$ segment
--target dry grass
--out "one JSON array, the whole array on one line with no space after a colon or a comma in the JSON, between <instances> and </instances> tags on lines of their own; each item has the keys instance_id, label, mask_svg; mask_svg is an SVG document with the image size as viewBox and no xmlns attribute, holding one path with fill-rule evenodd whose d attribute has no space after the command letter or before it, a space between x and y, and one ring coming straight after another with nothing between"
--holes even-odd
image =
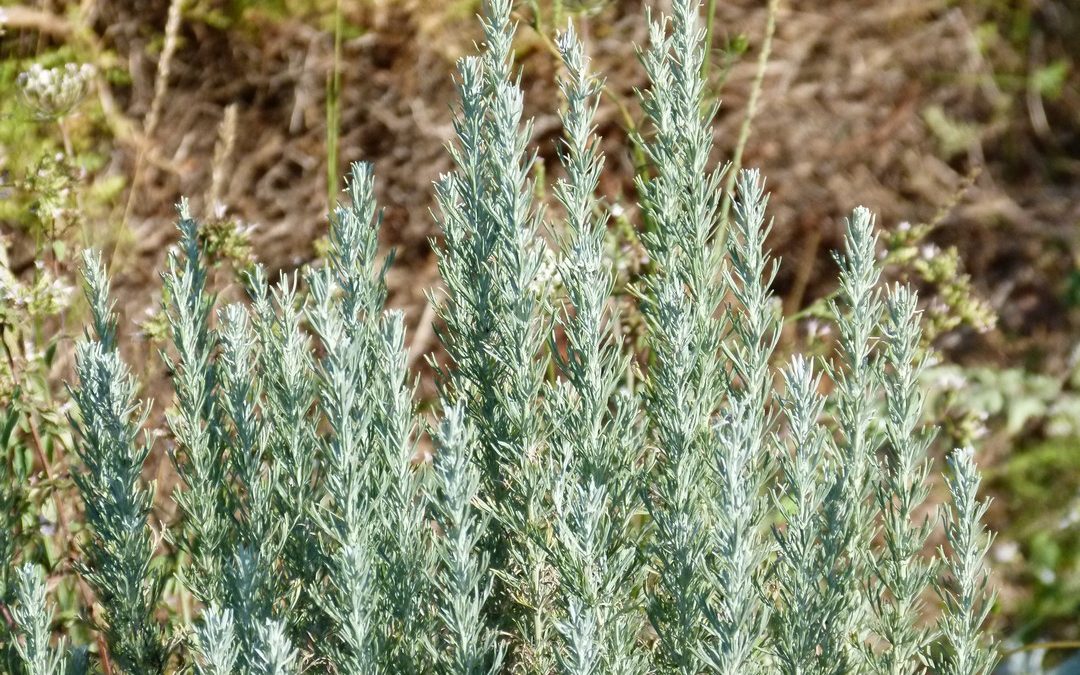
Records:
<instances>
[{"instance_id":1,"label":"dry grass","mask_svg":"<svg viewBox=\"0 0 1080 675\"><path fill-rule=\"evenodd\" d=\"M769 177L776 226L771 245L790 262L778 283L790 305L804 303L825 291L829 251L837 245L842 215L861 202L880 212L883 226L928 219L953 196L973 167L987 168L947 220L941 238L957 243L980 288L1002 312L1005 327L1034 326L1061 329L1062 308L1050 296L1068 259L1045 261L1046 239L1068 241L1080 214L1075 185L1033 184L1002 175L1014 167L995 162L996 148L1019 131L994 112L1004 96L975 44L978 15L943 0L854 2L779 2L775 41L744 161ZM256 224L256 249L272 266L288 268L313 257L312 242L325 230L324 82L333 57L332 35L308 19L257 19L226 34L194 20L184 27L155 150L161 161L145 170L130 221L141 262L131 270L153 270L170 238L171 205L180 194L204 195L210 184L215 141L226 105L237 104L239 133L228 178L219 186L222 201L239 219ZM435 279L427 238L435 233L429 213L431 181L448 166L442 147L449 135L452 64L477 38L468 3L411 1L345 4L347 21L365 31L344 43L341 161L364 159L377 163L380 195L401 262L391 280L395 304L409 308L414 323L423 313L422 289ZM723 103L716 130L721 156L731 156L744 117L766 19L765 2L723 2L716 21L718 46L731 36L746 35L751 49L728 70L714 66ZM590 51L608 78L609 90L637 117L633 88L643 83L632 45L645 39L640 2L612 2L598 15L585 19ZM548 166L554 172L554 62L527 26L520 47L530 111L536 118L536 141ZM137 58L144 45L137 38L149 15L130 16L102 1L98 21L109 21L116 49L133 51L133 84L123 104L135 115L154 98L153 61ZM609 98L599 117L610 158L603 189L612 198L632 205L632 165L621 112ZM949 158L942 157L942 141L925 119L930 109L942 108L950 119L982 126L982 132ZM977 346L992 353L1016 348L992 339ZM1002 262L1027 273L1001 274Z\"/></svg>"}]
</instances>

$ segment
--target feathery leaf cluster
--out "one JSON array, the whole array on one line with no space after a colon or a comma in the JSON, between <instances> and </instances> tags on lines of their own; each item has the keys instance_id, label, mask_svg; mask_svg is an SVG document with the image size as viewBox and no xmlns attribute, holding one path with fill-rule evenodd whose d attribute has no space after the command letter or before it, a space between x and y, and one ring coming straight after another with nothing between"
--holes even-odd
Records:
<instances>
[{"instance_id":1,"label":"feathery leaf cluster","mask_svg":"<svg viewBox=\"0 0 1080 675\"><path fill-rule=\"evenodd\" d=\"M76 450L85 470L72 475L84 502L86 522L91 534L79 566L81 574L104 607L104 632L109 642L114 666L124 673L161 673L165 666L165 653L154 611L161 592L162 577L152 566L155 545L147 518L153 503L153 492L142 485L141 473L151 445L138 439L146 416L136 397L137 383L119 354L116 341L117 326L109 296L109 282L99 256L89 252L84 257L85 294L92 311L93 331L76 347L76 385L70 390L80 416L74 424L81 438Z\"/></svg>"}]
</instances>

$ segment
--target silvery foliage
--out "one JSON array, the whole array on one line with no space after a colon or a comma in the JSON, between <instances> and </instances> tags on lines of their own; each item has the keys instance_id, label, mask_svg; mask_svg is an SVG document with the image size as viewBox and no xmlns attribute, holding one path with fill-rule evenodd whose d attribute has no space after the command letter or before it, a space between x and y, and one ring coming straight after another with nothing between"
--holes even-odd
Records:
<instances>
[{"instance_id":1,"label":"silvery foliage","mask_svg":"<svg viewBox=\"0 0 1080 675\"><path fill-rule=\"evenodd\" d=\"M544 451L542 420L537 404L549 359L541 352L549 331L545 291L538 282L544 258L544 245L537 235L543 212L533 204L533 184L529 177L536 151L527 151L532 122L522 122L523 94L514 71L512 44L515 28L511 20L512 0L487 0L482 21L486 52L480 57L466 57L457 63L460 104L455 115L456 142L448 147L456 169L438 179L435 192L444 243L438 251L438 264L446 290L435 302L443 325L437 332L454 367L440 370L443 395L450 402L463 401L480 443L485 498L495 517L492 529L493 563L498 571L497 603L514 605L504 616L524 638L519 659L541 672L553 668L552 588L550 566L542 540L547 537L546 465L541 456Z\"/></svg>"},{"instance_id":2,"label":"silvery foliage","mask_svg":"<svg viewBox=\"0 0 1080 675\"><path fill-rule=\"evenodd\" d=\"M283 277L271 287L260 267L250 277L251 308L235 303L218 311L216 328L209 326L214 300L206 291L207 270L198 245L198 227L181 205L181 255L173 254L166 280L167 310L174 338L177 409L168 419L182 451L177 465L185 484L175 497L184 509L188 526L179 542L194 560L188 584L200 599L227 612L229 628L237 645L236 671L262 673L257 646L269 640L266 626L282 619L291 641L310 641L313 625L328 636L311 647L342 672L413 671L420 669L424 646L410 636L425 634L431 613L426 605L430 551L420 479L412 465L415 424L401 313L384 313L386 265L376 265L377 234L381 223L374 201L374 178L370 165L357 164L348 185L348 202L332 216L328 265L307 275L307 294L299 293L296 278ZM306 326L310 326L321 350L317 359ZM318 431L324 420L330 433Z\"/></svg>"},{"instance_id":3,"label":"silvery foliage","mask_svg":"<svg viewBox=\"0 0 1080 675\"><path fill-rule=\"evenodd\" d=\"M429 493L433 519L441 534L436 544L438 559L435 583L439 629L430 642L437 672L473 675L498 672L504 658L505 644L497 641L494 629L486 623L485 606L491 595L493 578L489 569L490 555L482 546L489 520L475 508L481 487L480 463L475 453L481 447L467 417L464 404L448 405L445 416L435 434L437 453L434 464L435 481Z\"/></svg>"},{"instance_id":4,"label":"silvery foliage","mask_svg":"<svg viewBox=\"0 0 1080 675\"><path fill-rule=\"evenodd\" d=\"M197 630L193 645L195 656L194 670L197 675L231 675L235 673L249 673L253 675L292 675L300 672L298 665L298 655L285 632L285 627L282 622L269 619L259 624L255 640L244 647L251 653L243 655L235 633L232 611L210 607L203 613L202 623Z\"/></svg>"},{"instance_id":5,"label":"silvery foliage","mask_svg":"<svg viewBox=\"0 0 1080 675\"><path fill-rule=\"evenodd\" d=\"M299 293L297 276L282 275L274 285L269 284L261 268L257 268L248 281L252 298L251 316L256 342L259 387L263 397L261 408L268 435L266 454L271 464L276 464L267 477L272 478L272 508L278 523L287 528L281 543L282 582L286 585L289 611L285 616L292 636L299 640L322 612L319 606L321 592L317 587L323 567L312 508L319 496L319 485L316 480L318 436L314 408L317 396L311 338L305 328L305 298Z\"/></svg>"},{"instance_id":6,"label":"silvery foliage","mask_svg":"<svg viewBox=\"0 0 1080 675\"><path fill-rule=\"evenodd\" d=\"M435 299L448 363L440 368L432 466L418 462L419 416L407 364L403 315L385 308L387 258L377 256L380 221L372 166L354 165L343 204L332 214L327 264L271 284L260 267L248 279L250 301L216 309L197 224L180 205L181 242L165 274L177 403L168 413L182 485L174 495L183 515L170 540L184 553L182 579L205 608L190 640L196 673L590 673L919 673L988 673L997 656L981 629L992 601L983 562L988 544L972 452L954 453L945 545L937 557L926 556L930 433L921 426L923 398L917 384L926 359L915 293L900 285L882 294L872 215L860 207L849 220L839 266L836 355L818 362L796 355L774 372L780 317L771 289L778 265L767 252L767 193L757 171L739 172L729 238L715 246L723 170L711 164L713 105L706 105L703 37L696 0L673 0L672 17L650 21L650 44L641 54L651 85L641 98L652 132L640 140L653 166L639 181L649 267L632 287L645 321L644 384L623 386L634 361L618 337L604 210L595 195L604 163L593 121L601 89L572 26L556 40L564 65L560 179L553 189L563 217L552 229L560 294L541 279L546 247L529 171L534 161L512 58L511 2L491 0L484 7L485 53L459 62L454 170L435 185L443 242L437 251L445 291ZM156 673L164 669L166 649L155 614L161 589L147 517L153 500L138 478L150 446L140 443L136 384L116 352L116 324L100 259L89 253L84 267L93 330L77 351L80 486L90 534L81 572L102 604L104 641L116 673ZM17 625L27 663L56 665L60 657L42 646L50 624L41 586L25 576ZM931 587L941 595L945 611L934 628L923 620Z\"/></svg>"},{"instance_id":7,"label":"silvery foliage","mask_svg":"<svg viewBox=\"0 0 1080 675\"><path fill-rule=\"evenodd\" d=\"M257 373L256 341L247 310L240 304L230 304L218 312L220 392L219 398L228 427L230 451L223 469L233 477L232 500L235 510L231 540L236 549L230 554L222 551L224 594L222 616L228 613L230 628L236 635L238 658L237 669L243 672L251 666L251 646L257 639L259 627L272 616L275 600L285 594L275 564L291 526L291 520L274 509L274 489L278 483L280 467L276 462L264 466L269 436L265 423L259 413L260 383Z\"/></svg>"},{"instance_id":8,"label":"silvery foliage","mask_svg":"<svg viewBox=\"0 0 1080 675\"><path fill-rule=\"evenodd\" d=\"M867 589L865 572L871 564L864 553L875 533L875 513L870 498L876 484L882 513L894 508L888 484L874 482L877 450L881 444L877 405L882 379L874 351L883 306L877 288L879 270L876 260L872 215L860 207L848 221L844 253L836 257L840 270L840 292L834 308L838 324L839 347L835 361L824 366L836 389L829 401L818 393L821 377L812 363L797 355L783 374L786 394L779 400L787 425L787 449L780 454L780 479L773 501L787 522L773 528L778 550L772 574L777 590L771 643L780 672L833 674L861 672L878 658L873 651L862 651L869 601L881 582L873 579ZM912 308L898 297L888 352L895 369L885 376L892 394L892 435L895 440L919 401L904 397L916 369L911 348L917 344L915 317L900 312ZM906 462L892 462L896 491L916 492L923 489L920 458L926 447L921 444L893 446L890 455ZM909 522L894 515L889 531L906 533ZM913 559L896 562L883 553L879 564L897 569ZM833 416L837 434L823 424ZM900 622L911 617L900 612ZM889 609L883 600L878 609Z\"/></svg>"},{"instance_id":9,"label":"silvery foliage","mask_svg":"<svg viewBox=\"0 0 1080 675\"><path fill-rule=\"evenodd\" d=\"M762 670L760 651L766 636L769 613L761 588L765 562L772 550L763 527L768 511L767 487L773 474L773 375L770 362L780 331L770 289L777 269L764 247L769 228L764 217L767 200L758 172L746 169L738 174L727 284L740 309L732 314L732 339L725 342L722 351L730 365L729 380L739 384L731 386L715 428L712 452L714 490L710 502L714 522L709 540L712 550L708 596L704 603L709 635L701 647L705 660L720 673L747 673Z\"/></svg>"},{"instance_id":10,"label":"silvery foliage","mask_svg":"<svg viewBox=\"0 0 1080 675\"><path fill-rule=\"evenodd\" d=\"M826 533L823 509L827 495L823 482L830 476L835 475L837 459L831 447L827 430L820 423L826 401L819 393L822 377L811 361L796 354L783 372L784 394L780 401L788 429L786 445L780 455L781 480L772 495L776 511L787 512L785 527L773 526L777 545L777 556L773 574L776 581L775 646L777 668L781 673L839 674L838 665L819 658L819 646L837 621L838 603L829 594L823 567L831 557L820 545Z\"/></svg>"},{"instance_id":11,"label":"silvery foliage","mask_svg":"<svg viewBox=\"0 0 1080 675\"><path fill-rule=\"evenodd\" d=\"M883 673L921 672L931 632L919 624L924 608L922 597L936 574L931 561L922 557L921 552L932 527L929 516L916 514L929 494L928 476L931 468L926 454L933 437L920 429L924 397L918 385L926 357L920 354L922 335L915 293L903 286L894 286L886 298L882 337L882 387L885 393L884 450L875 491L875 500L881 513L881 540L870 563L874 573L867 585L868 603L875 619L870 624L885 645L870 657L873 670Z\"/></svg>"},{"instance_id":12,"label":"silvery foliage","mask_svg":"<svg viewBox=\"0 0 1080 675\"><path fill-rule=\"evenodd\" d=\"M649 616L659 638L660 663L679 673L697 673L705 666L700 647L705 623L701 602L709 594L710 508L710 451L715 441L712 421L727 388L727 375L718 356L726 317L718 311L724 291L720 256L710 241L717 224L722 169L709 168L715 103L706 107L701 65L704 56L703 35L694 1L676 0L671 19L650 20L650 46L640 54L651 86L641 99L654 133L644 146L656 175L638 180L646 227L642 240L657 271L643 280L642 305L652 357L643 401L650 425L650 440L659 451L659 467L645 487L645 502L652 520L650 555L659 572L655 589L650 594Z\"/></svg>"},{"instance_id":13,"label":"silvery foliage","mask_svg":"<svg viewBox=\"0 0 1080 675\"><path fill-rule=\"evenodd\" d=\"M166 273L162 275L165 292L165 313L168 318L175 358L163 352L162 357L173 375L175 406L167 415L167 420L178 447L170 454L186 488L174 493L174 499L184 514L185 533L178 538L179 547L190 555L194 563L190 572L197 577L186 584L199 600L208 604L224 600L224 571L222 565L230 531L226 463L222 458L225 448L220 417L221 409L216 398L218 371L213 355L217 347L217 337L209 324L215 300L206 290L207 272L198 238L198 223L192 218L186 200L179 204L178 228L181 234L179 248L170 251Z\"/></svg>"},{"instance_id":14,"label":"silvery foliage","mask_svg":"<svg viewBox=\"0 0 1080 675\"><path fill-rule=\"evenodd\" d=\"M566 214L566 234L558 239L561 252L558 270L567 302L557 318L567 345L564 359L555 344L550 347L563 379L549 392L552 495L555 546L552 560L559 577L558 601L564 617L557 626L563 642L559 655L560 672L581 674L603 673L626 674L647 672L647 661L637 637L643 626L636 590L642 583L642 571L636 560L637 536L631 521L636 512L636 466L641 440L635 407L628 395L614 395L630 362L611 331L616 318L608 303L613 284L612 264L605 257L606 217L597 213L594 193L604 164L592 124L602 83L588 72L588 63L572 24L556 41L567 72L559 84L567 103L561 119L565 130L560 157L566 173L554 190Z\"/></svg>"},{"instance_id":15,"label":"silvery foliage","mask_svg":"<svg viewBox=\"0 0 1080 675\"><path fill-rule=\"evenodd\" d=\"M376 258L381 216L375 205L373 169L369 164L356 164L348 185L349 204L338 209L332 221L328 267L309 276L313 304L308 309L309 320L325 351L318 367L319 405L333 433L322 443L324 481L330 501L328 508L317 510L317 521L327 544L327 568L334 588L333 600L324 603L341 643L332 659L345 672L415 672L422 669L425 650L417 636L426 634L430 624L427 571L431 566L420 480L413 466L415 425L404 341L404 319L400 312L383 312L386 295L384 276L393 256L378 264Z\"/></svg>"},{"instance_id":16,"label":"silvery foliage","mask_svg":"<svg viewBox=\"0 0 1080 675\"><path fill-rule=\"evenodd\" d=\"M837 320L838 345L836 359L827 365L828 375L835 384L833 416L840 436L835 449L835 470L827 475L824 488L829 492L823 507L823 523L821 573L826 575L821 617L805 617L821 620L818 665L836 673L856 672L865 664L853 636L863 636L867 610L861 584L866 577L866 551L874 533L875 515L870 501L875 456L881 440L876 402L881 394L873 353L882 307L878 286L880 269L877 263L873 216L866 208L858 207L847 221L843 252L836 256L839 272L839 295L832 308Z\"/></svg>"},{"instance_id":17,"label":"silvery foliage","mask_svg":"<svg viewBox=\"0 0 1080 675\"><path fill-rule=\"evenodd\" d=\"M137 383L117 351L116 326L105 269L97 252L87 251L83 257L84 284L93 328L77 346L75 368L77 383L70 391L80 417L72 422L78 432L77 455L85 469L72 474L82 497L90 537L85 545L78 569L104 608L104 628L115 670L126 673L158 673L166 666L160 628L154 615L161 590L162 577L151 564L155 546L147 520L153 501L153 493L142 486L140 475L150 450L150 441L140 442L138 438L146 417L136 397Z\"/></svg>"},{"instance_id":18,"label":"silvery foliage","mask_svg":"<svg viewBox=\"0 0 1080 675\"><path fill-rule=\"evenodd\" d=\"M258 641L254 649L254 664L250 672L254 675L298 675L301 671L298 661L298 655L286 633L286 626L282 621L268 620L260 627Z\"/></svg>"},{"instance_id":19,"label":"silvery foliage","mask_svg":"<svg viewBox=\"0 0 1080 675\"><path fill-rule=\"evenodd\" d=\"M236 671L240 650L236 638L233 618L231 610L222 610L212 605L203 612L202 623L197 629L193 647L196 654L194 669L197 675L230 675Z\"/></svg>"},{"instance_id":20,"label":"silvery foliage","mask_svg":"<svg viewBox=\"0 0 1080 675\"><path fill-rule=\"evenodd\" d=\"M996 665L997 657L994 641L983 634L982 626L995 600L995 593L989 590L985 559L992 540L982 522L988 507L988 502L978 500L977 493L981 479L974 462L974 452L970 447L954 450L950 458L952 474L947 480L951 498L951 507L944 517L946 540L951 553L941 550L939 556L948 570L948 579L937 588L944 601L944 611L939 621L939 630L947 647L947 651L934 662L936 670L945 675L972 675L991 672Z\"/></svg>"},{"instance_id":21,"label":"silvery foliage","mask_svg":"<svg viewBox=\"0 0 1080 675\"><path fill-rule=\"evenodd\" d=\"M76 675L86 672L85 649L76 649L66 657L63 639L54 647L50 644L53 615L47 604L45 584L36 568L28 563L18 568L16 575L15 591L16 603L10 610L10 619L15 628L12 637L15 651L26 675Z\"/></svg>"},{"instance_id":22,"label":"silvery foliage","mask_svg":"<svg viewBox=\"0 0 1080 675\"><path fill-rule=\"evenodd\" d=\"M179 548L191 555L192 569L180 571L183 581L195 597L210 606L227 608L238 651L236 670L247 673L254 667L252 645L256 644L261 626L272 617L272 606L286 591L277 579L276 561L297 517L276 503L280 466L277 462L264 469L263 460L273 435L260 415L259 401L263 386L260 376L258 343L247 310L241 305L230 305L217 312L218 327L210 326L216 299L207 290L208 269L199 238L199 224L191 217L186 202L180 202L178 226L181 235L178 249L170 253L167 271L163 276L166 301L164 309L170 325L174 355L162 354L172 371L177 403L166 417L179 449L171 455L183 482L173 495L184 516L182 532L173 535Z\"/></svg>"}]
</instances>

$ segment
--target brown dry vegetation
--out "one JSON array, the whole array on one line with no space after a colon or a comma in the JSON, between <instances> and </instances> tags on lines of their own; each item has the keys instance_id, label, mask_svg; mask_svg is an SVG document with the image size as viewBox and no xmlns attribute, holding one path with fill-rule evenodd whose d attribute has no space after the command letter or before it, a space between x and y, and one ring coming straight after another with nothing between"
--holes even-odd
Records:
<instances>
[{"instance_id":1,"label":"brown dry vegetation","mask_svg":"<svg viewBox=\"0 0 1080 675\"><path fill-rule=\"evenodd\" d=\"M1062 286L1071 268L1080 214L1080 123L1075 82L1055 101L1035 100L1009 83L1017 75L999 70L1008 46L980 37L994 4L917 0L858 2L779 2L775 40L744 161L768 175L775 226L771 245L787 262L777 286L793 308L826 291L831 272L828 252L837 246L843 215L860 202L879 212L882 227L929 220L953 201L970 171L981 170L973 185L948 212L938 238L958 245L967 269L1001 315L1003 331L977 343L977 352L998 358L1036 352L1059 364L1066 346L1053 338L1072 323ZM152 287L172 232L173 203L184 194L204 213L218 131L226 105L238 105L238 138L225 170L223 201L231 215L254 225L255 251L273 268L290 268L315 257L314 241L326 230L326 74L333 69L333 37L325 11L285 17L252 4L225 29L199 19L222 3L200 2L189 10L171 66L162 118L146 143L119 142L110 170L132 175L146 149L124 225L135 244L136 262L126 264L121 286ZM442 149L449 137L453 63L478 38L471 3L459 0L345 1L344 20L357 35L343 41L340 166L359 159L375 162L390 244L398 248L399 262L391 279L395 304L409 308L415 322L434 274L428 238L436 233L429 210L432 180L450 165ZM640 120L633 90L644 83L633 47L646 39L641 1L593 3L602 9L582 18L595 66L607 75L610 93L598 118L609 156L604 193L632 209L634 164L620 105ZM89 2L95 39L127 65L132 83L113 90L119 113L137 127L152 102L167 1ZM718 2L714 77L722 105L716 128L719 160L730 157L742 124L767 14L764 2ZM555 171L556 65L525 6L519 50L536 145L548 169ZM1044 53L1078 26L1068 6L1042 2L1034 17ZM726 67L723 48L744 37L750 49ZM951 125L971 130L951 134L936 121L939 109ZM960 334L949 339L971 349L973 337Z\"/></svg>"}]
</instances>

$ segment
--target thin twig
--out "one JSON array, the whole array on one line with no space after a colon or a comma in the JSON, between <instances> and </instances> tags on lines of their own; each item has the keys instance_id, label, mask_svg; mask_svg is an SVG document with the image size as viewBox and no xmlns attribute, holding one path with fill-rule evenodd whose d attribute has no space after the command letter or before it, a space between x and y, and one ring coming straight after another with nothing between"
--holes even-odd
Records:
<instances>
[{"instance_id":1,"label":"thin twig","mask_svg":"<svg viewBox=\"0 0 1080 675\"><path fill-rule=\"evenodd\" d=\"M714 244L721 251L725 245L732 195L737 175L742 166L742 157L750 135L753 121L756 115L766 68L771 54L773 38L775 31L779 0L769 0L765 33L757 64L757 68L751 88L745 116L742 123L738 139L728 171L719 220L719 228Z\"/></svg>"},{"instance_id":2,"label":"thin twig","mask_svg":"<svg viewBox=\"0 0 1080 675\"><path fill-rule=\"evenodd\" d=\"M99 652L99 659L101 663L103 671L105 675L113 675L114 671L112 666L107 643L104 637L101 633L98 633L96 639Z\"/></svg>"},{"instance_id":3,"label":"thin twig","mask_svg":"<svg viewBox=\"0 0 1080 675\"><path fill-rule=\"evenodd\" d=\"M1017 654L1037 650L1054 651L1072 649L1080 649L1080 641L1073 641L1064 640L1058 641L1038 642L1024 645L1011 649L1002 651L1000 655L1004 658Z\"/></svg>"},{"instance_id":4,"label":"thin twig","mask_svg":"<svg viewBox=\"0 0 1080 675\"><path fill-rule=\"evenodd\" d=\"M413 335L413 339L407 357L407 364L410 366L421 356L425 354L429 343L434 333L435 305L430 299L425 302L424 309Z\"/></svg>"},{"instance_id":5,"label":"thin twig","mask_svg":"<svg viewBox=\"0 0 1080 675\"><path fill-rule=\"evenodd\" d=\"M706 53L701 66L701 73L703 81L707 83L712 60L712 56L714 36L714 29L717 0L708 0L706 11L706 26L705 43Z\"/></svg>"},{"instance_id":6,"label":"thin twig","mask_svg":"<svg viewBox=\"0 0 1080 675\"><path fill-rule=\"evenodd\" d=\"M633 154L635 174L642 174L649 166L643 150L639 142L640 136L637 123L630 111L629 107L624 103L618 93L605 83L601 87L600 93L615 105L623 122L624 127L633 149ZM561 60L560 52L552 39L542 31L537 21L528 21L515 11L514 17L532 28L541 41L547 51Z\"/></svg>"},{"instance_id":7,"label":"thin twig","mask_svg":"<svg viewBox=\"0 0 1080 675\"><path fill-rule=\"evenodd\" d=\"M171 0L169 7L165 30L165 38L158 65L153 98L150 109L144 120L143 135L146 142L139 150L137 157L123 217L121 222L126 225L130 217L143 169L155 130L160 120L161 110L168 87L168 80L174 55L177 47L184 0ZM121 257L114 254L114 260Z\"/></svg>"},{"instance_id":8,"label":"thin twig","mask_svg":"<svg viewBox=\"0 0 1080 675\"><path fill-rule=\"evenodd\" d=\"M223 119L219 128L219 138L215 148L211 176L211 186L206 198L205 210L207 219L214 217L219 204L223 204L225 187L228 173L227 169L235 146L237 119L237 104L233 103L225 107Z\"/></svg>"},{"instance_id":9,"label":"thin twig","mask_svg":"<svg viewBox=\"0 0 1080 675\"><path fill-rule=\"evenodd\" d=\"M3 25L10 28L35 30L55 37L68 38L73 32L71 23L65 18L39 9L21 6L4 7L4 20Z\"/></svg>"},{"instance_id":10,"label":"thin twig","mask_svg":"<svg viewBox=\"0 0 1080 675\"><path fill-rule=\"evenodd\" d=\"M171 0L169 7L165 29L165 36L162 51L159 59L153 98L144 125L144 133L148 138L152 138L159 122L162 108L168 88L168 82L172 63L178 44L178 35L181 23L184 0Z\"/></svg>"},{"instance_id":11,"label":"thin twig","mask_svg":"<svg viewBox=\"0 0 1080 675\"><path fill-rule=\"evenodd\" d=\"M338 196L338 173L341 106L341 62L343 31L343 18L341 0L336 0L334 19L334 46L332 71L327 74L326 93L326 107L327 183L327 208L331 213L335 209Z\"/></svg>"}]
</instances>

